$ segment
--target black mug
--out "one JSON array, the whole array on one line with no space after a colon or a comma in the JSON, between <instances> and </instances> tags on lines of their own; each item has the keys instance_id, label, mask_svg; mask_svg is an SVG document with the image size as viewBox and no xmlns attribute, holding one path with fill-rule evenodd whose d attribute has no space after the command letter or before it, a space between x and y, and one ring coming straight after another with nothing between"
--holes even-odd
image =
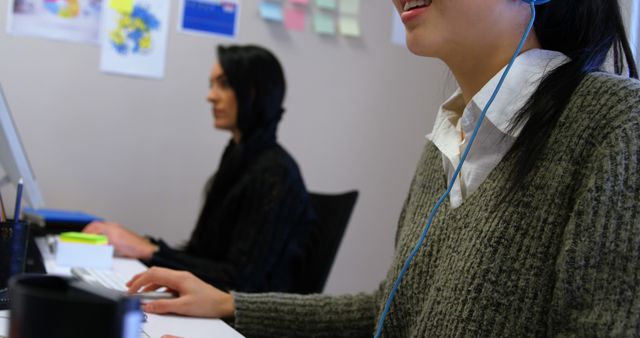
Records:
<instances>
[{"instance_id":1,"label":"black mug","mask_svg":"<svg viewBox=\"0 0 640 338\"><path fill-rule=\"evenodd\" d=\"M118 291L97 287L82 281L67 277L27 273L12 277L10 281L11 308L9 331L9 338L88 338L140 338L143 319L143 314L140 308L140 299L136 297L130 297Z\"/></svg>"}]
</instances>

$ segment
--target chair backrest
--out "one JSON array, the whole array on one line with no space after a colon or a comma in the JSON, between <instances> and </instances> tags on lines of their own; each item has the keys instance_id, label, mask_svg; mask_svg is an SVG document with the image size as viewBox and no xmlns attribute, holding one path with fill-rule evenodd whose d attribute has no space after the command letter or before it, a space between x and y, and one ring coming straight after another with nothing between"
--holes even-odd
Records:
<instances>
[{"instance_id":1,"label":"chair backrest","mask_svg":"<svg viewBox=\"0 0 640 338\"><path fill-rule=\"evenodd\" d=\"M314 293L322 293L349 220L358 196L358 191L349 191L342 193L334 194L314 193L310 193L311 203L315 210L318 217L318 225L314 230L306 250L305 261L305 270L304 282L298 292L303 294Z\"/></svg>"}]
</instances>

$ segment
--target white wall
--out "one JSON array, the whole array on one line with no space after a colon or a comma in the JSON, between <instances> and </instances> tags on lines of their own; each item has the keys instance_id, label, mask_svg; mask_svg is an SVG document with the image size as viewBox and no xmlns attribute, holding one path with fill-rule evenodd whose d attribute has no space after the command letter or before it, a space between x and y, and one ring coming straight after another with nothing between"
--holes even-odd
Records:
<instances>
[{"instance_id":1,"label":"white wall","mask_svg":"<svg viewBox=\"0 0 640 338\"><path fill-rule=\"evenodd\" d=\"M84 210L124 223L140 233L154 234L176 244L188 237L200 207L203 184L216 167L229 135L212 129L211 109L205 101L209 69L214 58L216 44L231 41L179 34L173 28L170 33L166 78L160 81L136 79L102 74L98 71L99 53L98 47L7 35L4 30L0 31L0 80L49 207ZM390 44L391 2L362 0L363 39L358 40L319 37L309 31L289 33L257 18L257 0L243 0L239 43L258 43L272 49L284 64L289 86L286 103L287 111L280 129L280 139L299 161L309 189L316 191L340 191L357 188L361 194L327 286L327 292L338 293L373 290L384 275L391 259L395 226L426 132L430 131L436 108L448 94L444 87L452 82L444 67L436 61L417 58L402 48ZM7 0L0 2L0 27L6 27ZM176 26L178 4L172 0L171 26ZM622 0L626 18L630 18L630 5L637 0Z\"/></svg>"},{"instance_id":2,"label":"white wall","mask_svg":"<svg viewBox=\"0 0 640 338\"><path fill-rule=\"evenodd\" d=\"M619 0L620 3L624 21L625 21L625 26L627 30L632 50L635 54L636 60L640 60L640 1L636 0Z\"/></svg>"},{"instance_id":3,"label":"white wall","mask_svg":"<svg viewBox=\"0 0 640 338\"><path fill-rule=\"evenodd\" d=\"M175 244L188 237L199 212L203 184L213 172L229 135L213 129L209 105L205 101L209 70L214 59L216 44L231 41L179 34L172 27L169 37L166 76L163 80L143 80L99 73L99 50L96 46L58 42L37 38L11 36L0 31L0 80L49 207L84 210L122 223L141 233L155 234ZM362 1L363 39L322 38L309 31L288 33L279 26L266 23L257 17L258 0L243 0L239 43L258 43L272 49L280 58L285 68L289 87L286 103L287 112L280 128L280 140L299 161L309 190L331 192L357 188L361 194L327 287L329 293L338 293L373 290L384 276L391 259L395 226L413 171L438 105L447 95L442 83L451 82L444 67L438 61L421 59L390 43L392 17L390 1ZM0 1L0 27L6 27L6 0ZM172 0L171 27L176 26L178 3Z\"/></svg>"}]
</instances>

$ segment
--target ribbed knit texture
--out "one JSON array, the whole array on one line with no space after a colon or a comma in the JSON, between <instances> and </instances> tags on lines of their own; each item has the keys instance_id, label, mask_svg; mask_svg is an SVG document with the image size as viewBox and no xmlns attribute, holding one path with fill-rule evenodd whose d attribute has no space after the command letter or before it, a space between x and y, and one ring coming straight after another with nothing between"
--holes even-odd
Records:
<instances>
[{"instance_id":1,"label":"ribbed knit texture","mask_svg":"<svg viewBox=\"0 0 640 338\"><path fill-rule=\"evenodd\" d=\"M628 337L640 335L640 83L600 73L587 76L579 88L556 126L532 175L506 203L498 203L508 187L509 173L513 165L508 159L500 163L481 186L459 208L451 209L447 202L440 210L430 230L425 244L413 262L400 287L384 327L384 337L506 337L573 336ZM393 282L406 258L418 239L429 211L446 188L440 152L431 144L426 145L399 221L395 257L386 278L378 292L353 296L301 296L277 294L234 294L237 309L235 325L238 330L249 337L370 337Z\"/></svg>"}]
</instances>

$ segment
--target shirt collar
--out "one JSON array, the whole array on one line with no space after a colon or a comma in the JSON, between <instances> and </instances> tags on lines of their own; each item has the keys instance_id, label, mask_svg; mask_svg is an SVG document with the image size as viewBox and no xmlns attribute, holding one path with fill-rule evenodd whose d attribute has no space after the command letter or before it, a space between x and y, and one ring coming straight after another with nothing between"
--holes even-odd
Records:
<instances>
[{"instance_id":1,"label":"shirt collar","mask_svg":"<svg viewBox=\"0 0 640 338\"><path fill-rule=\"evenodd\" d=\"M487 113L485 123L492 123L502 134L515 138L520 134L521 126L511 130L510 125L511 121L520 109L524 106L538 86L541 79L547 74L570 59L563 54L553 51L537 49L532 49L518 56L515 61L499 92ZM441 105L436 117L432 132L426 136L440 151L456 165L453 160L459 155L463 141L461 135L471 135L483 108L492 95L506 66L497 74L474 96L466 107L463 99L461 90L457 89L451 97Z\"/></svg>"},{"instance_id":2,"label":"shirt collar","mask_svg":"<svg viewBox=\"0 0 640 338\"><path fill-rule=\"evenodd\" d=\"M519 135L522 125L510 132L511 122L537 89L540 82L544 76L569 60L565 55L560 52L540 49L533 49L523 53L517 57L499 92L488 111L485 117L503 133L515 137ZM476 105L481 112L493 93L506 67L505 65L473 98L471 103Z\"/></svg>"}]
</instances>

